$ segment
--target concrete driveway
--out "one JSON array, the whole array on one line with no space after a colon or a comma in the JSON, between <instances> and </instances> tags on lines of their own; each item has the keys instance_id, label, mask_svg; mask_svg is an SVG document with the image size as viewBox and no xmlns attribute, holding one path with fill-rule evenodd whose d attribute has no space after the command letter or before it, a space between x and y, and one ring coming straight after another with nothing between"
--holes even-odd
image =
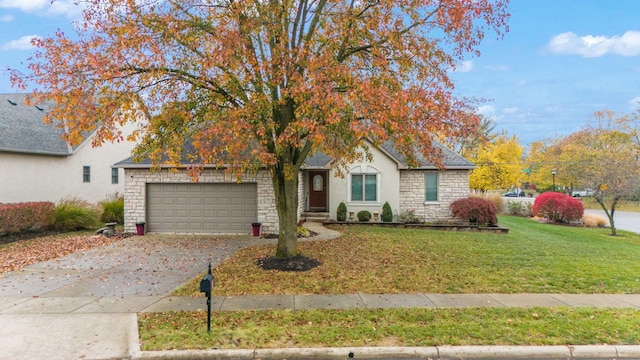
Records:
<instances>
[{"instance_id":1,"label":"concrete driveway","mask_svg":"<svg viewBox=\"0 0 640 360\"><path fill-rule=\"evenodd\" d=\"M616 211L614 214L614 220L616 228L617 229L640 233L640 213L636 212ZM585 209L585 213L593 214L601 216L606 219L608 225L608 218L603 210L591 209Z\"/></svg>"},{"instance_id":2,"label":"concrete driveway","mask_svg":"<svg viewBox=\"0 0 640 360\"><path fill-rule=\"evenodd\" d=\"M238 250L249 245L274 243L274 239L260 239L247 236L201 236L147 235L131 237L115 243L53 260L30 265L21 270L0 274L0 297L133 297L156 296L166 295L190 279L207 270L208 261L217 264Z\"/></svg>"}]
</instances>

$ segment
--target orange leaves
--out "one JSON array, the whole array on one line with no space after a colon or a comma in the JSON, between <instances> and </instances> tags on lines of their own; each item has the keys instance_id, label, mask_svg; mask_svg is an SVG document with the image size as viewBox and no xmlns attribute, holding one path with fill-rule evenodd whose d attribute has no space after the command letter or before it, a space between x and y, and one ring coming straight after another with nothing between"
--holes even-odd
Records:
<instances>
[{"instance_id":1,"label":"orange leaves","mask_svg":"<svg viewBox=\"0 0 640 360\"><path fill-rule=\"evenodd\" d=\"M352 158L359 141L365 137L378 141L395 140L408 152L422 151L425 157L433 153L430 145L432 134L450 135L474 125L467 115L468 103L454 97L448 71L455 58L474 50L488 28L500 34L506 30L506 2L499 0L382 0L374 2L354 2L331 0L325 2L291 1L258 1L220 2L213 6L203 6L200 0L152 3L120 0L88 0L77 41L59 32L55 38L38 40L39 52L30 61L35 84L28 75L14 75L13 80L17 86L35 85L37 93L59 103L48 118L61 122L70 129L70 139L76 141L83 132L102 127L100 139L119 139L112 112L127 99L121 94L138 94L137 100L154 116L171 109L177 103L188 104L191 108L178 114L183 120L163 124L151 122L139 152L158 157L160 152L176 157L187 136L196 147L193 152L200 160L212 163L235 161L241 163L248 154L267 164L284 161L280 154L300 150L308 144L337 158Z\"/></svg>"}]
</instances>

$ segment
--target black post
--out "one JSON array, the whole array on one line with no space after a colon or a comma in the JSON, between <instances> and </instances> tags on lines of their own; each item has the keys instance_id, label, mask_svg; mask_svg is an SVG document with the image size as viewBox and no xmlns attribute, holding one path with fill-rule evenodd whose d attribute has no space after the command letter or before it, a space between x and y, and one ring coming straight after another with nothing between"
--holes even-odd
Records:
<instances>
[{"instance_id":1,"label":"black post","mask_svg":"<svg viewBox=\"0 0 640 360\"><path fill-rule=\"evenodd\" d=\"M214 278L212 274L211 266L211 262L209 262L208 269L208 274L201 280L200 285L200 291L206 294L207 300L207 332L210 333L211 325L211 293L213 289L214 283Z\"/></svg>"},{"instance_id":2,"label":"black post","mask_svg":"<svg viewBox=\"0 0 640 360\"><path fill-rule=\"evenodd\" d=\"M210 333L211 327L211 291L206 293L207 297L207 332ZM213 285L213 277L211 267L211 262L209 262L208 267L208 271L207 278L210 278L211 284L211 289L212 291Z\"/></svg>"}]
</instances>

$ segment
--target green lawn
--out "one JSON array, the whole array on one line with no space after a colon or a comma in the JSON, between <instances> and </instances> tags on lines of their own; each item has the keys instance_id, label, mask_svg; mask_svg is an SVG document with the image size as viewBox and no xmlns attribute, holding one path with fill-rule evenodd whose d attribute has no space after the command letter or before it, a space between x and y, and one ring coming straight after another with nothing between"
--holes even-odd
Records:
<instances>
[{"instance_id":1,"label":"green lawn","mask_svg":"<svg viewBox=\"0 0 640 360\"><path fill-rule=\"evenodd\" d=\"M640 293L640 235L621 231L621 236L611 237L608 230L540 224L528 219L502 216L499 223L511 230L508 234L432 231L369 227L343 227L344 235L335 240L300 243L303 254L323 261L321 267L300 274L261 270L254 263L259 259L273 254L274 246L244 249L212 270L216 278L215 295L273 294L418 293ZM493 345L640 344L640 312L630 309L562 308L369 309L293 311L289 310L222 312L214 313L211 334L206 333L206 312L144 313L139 316L140 334L143 350L181 349L370 346ZM198 287L200 276L175 293L201 297Z\"/></svg>"},{"instance_id":2,"label":"green lawn","mask_svg":"<svg viewBox=\"0 0 640 360\"><path fill-rule=\"evenodd\" d=\"M343 227L344 235L335 240L300 243L300 249L305 255L321 260L323 266L304 273L264 271L255 266L257 259L274 254L274 246L265 246L244 249L213 270L216 280L214 295L264 294L320 294L371 293L629 293L640 293L640 235L621 231L621 236L611 237L608 229L599 229L542 224L524 218L501 216L500 224L510 229L509 234L434 231L371 227ZM200 296L198 284L202 277L198 277L174 294Z\"/></svg>"}]
</instances>

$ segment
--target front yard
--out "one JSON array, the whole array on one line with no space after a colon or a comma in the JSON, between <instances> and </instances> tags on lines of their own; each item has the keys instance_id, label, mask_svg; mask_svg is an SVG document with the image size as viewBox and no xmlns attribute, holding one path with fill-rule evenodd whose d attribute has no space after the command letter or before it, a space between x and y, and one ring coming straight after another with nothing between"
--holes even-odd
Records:
<instances>
[{"instance_id":1,"label":"front yard","mask_svg":"<svg viewBox=\"0 0 640 360\"><path fill-rule=\"evenodd\" d=\"M246 248L213 270L216 277L215 295L270 294L416 293L640 293L640 235L624 232L618 237L610 237L607 230L540 224L524 218L500 217L500 225L510 228L509 234L466 233L366 227L342 228L343 236L331 241L300 243L304 254L322 261L323 266L304 273L287 273L260 270L255 264L258 259L273 254L273 247ZM632 309L559 308L382 309L214 312L211 334L206 333L206 312L152 313L141 314L138 319L143 350L178 349L312 347L475 345L529 345L640 344L640 312ZM176 292L181 295L203 296L196 290L200 277Z\"/></svg>"},{"instance_id":2,"label":"front yard","mask_svg":"<svg viewBox=\"0 0 640 360\"><path fill-rule=\"evenodd\" d=\"M275 252L272 246L246 248L213 270L216 280L214 295L272 294L420 293L640 293L640 235L626 232L617 237L608 236L610 230L542 224L523 218L502 216L499 224L510 229L508 234L436 231L371 227L343 227L344 235L335 240L312 242L301 242L299 246L304 255L317 259L324 265L305 273L264 271L255 266L256 261ZM199 277L174 294L199 296Z\"/></svg>"}]
</instances>

